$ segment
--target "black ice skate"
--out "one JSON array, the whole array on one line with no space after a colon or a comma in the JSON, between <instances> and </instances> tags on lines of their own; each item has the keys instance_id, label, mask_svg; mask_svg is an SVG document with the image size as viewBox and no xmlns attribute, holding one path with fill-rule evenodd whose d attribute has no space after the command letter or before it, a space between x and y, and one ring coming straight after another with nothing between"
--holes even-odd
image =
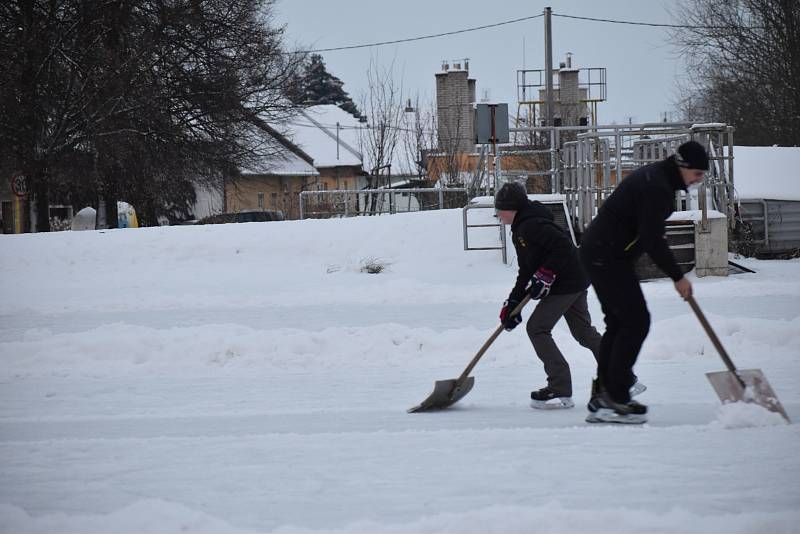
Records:
<instances>
[{"instance_id":1,"label":"black ice skate","mask_svg":"<svg viewBox=\"0 0 800 534\"><path fill-rule=\"evenodd\" d=\"M605 392L602 396L591 399L587 406L589 413L586 418L586 422L593 423L643 424L647 422L647 407L633 400L623 404L615 402L609 399Z\"/></svg>"},{"instance_id":2,"label":"black ice skate","mask_svg":"<svg viewBox=\"0 0 800 534\"><path fill-rule=\"evenodd\" d=\"M597 379L592 382L592 395L587 407L589 413L586 418L586 422L593 423L641 424L647 422L647 407L633 400L626 403L620 403L613 401L607 393L601 388Z\"/></svg>"},{"instance_id":3,"label":"black ice skate","mask_svg":"<svg viewBox=\"0 0 800 534\"><path fill-rule=\"evenodd\" d=\"M560 396L551 391L547 386L539 390L531 392L531 407L537 409L563 409L572 408L574 404L570 396Z\"/></svg>"}]
</instances>

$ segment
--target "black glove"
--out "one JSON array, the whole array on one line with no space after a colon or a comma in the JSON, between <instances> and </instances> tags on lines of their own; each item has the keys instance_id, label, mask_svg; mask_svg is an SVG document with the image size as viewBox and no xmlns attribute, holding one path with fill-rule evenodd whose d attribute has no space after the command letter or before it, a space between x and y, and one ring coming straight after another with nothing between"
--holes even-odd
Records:
<instances>
[{"instance_id":1,"label":"black glove","mask_svg":"<svg viewBox=\"0 0 800 534\"><path fill-rule=\"evenodd\" d=\"M549 294L551 287L555 280L556 276L551 270L544 268L539 268L534 275L526 289L533 300L536 300L544 298Z\"/></svg>"},{"instance_id":2,"label":"black glove","mask_svg":"<svg viewBox=\"0 0 800 534\"><path fill-rule=\"evenodd\" d=\"M515 315L510 315L513 310L519 305L519 301L513 300L506 300L504 303L499 315L502 324L506 331L511 331L523 321L520 312Z\"/></svg>"}]
</instances>

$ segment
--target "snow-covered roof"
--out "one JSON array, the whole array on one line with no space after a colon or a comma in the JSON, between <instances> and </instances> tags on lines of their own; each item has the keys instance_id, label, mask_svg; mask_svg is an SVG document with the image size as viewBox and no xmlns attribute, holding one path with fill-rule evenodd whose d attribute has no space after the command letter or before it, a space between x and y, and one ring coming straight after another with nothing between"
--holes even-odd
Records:
<instances>
[{"instance_id":1,"label":"snow-covered roof","mask_svg":"<svg viewBox=\"0 0 800 534\"><path fill-rule=\"evenodd\" d=\"M316 176L320 173L310 164L287 150L286 154L275 155L268 161L262 161L241 170L242 175L279 175L302 176Z\"/></svg>"},{"instance_id":2,"label":"snow-covered roof","mask_svg":"<svg viewBox=\"0 0 800 534\"><path fill-rule=\"evenodd\" d=\"M313 158L315 167L354 166L360 166L362 162L362 157L358 149L359 145L358 132L364 126L354 116L335 105L320 105L307 108L288 121L286 136L295 144Z\"/></svg>"},{"instance_id":3,"label":"snow-covered roof","mask_svg":"<svg viewBox=\"0 0 800 534\"><path fill-rule=\"evenodd\" d=\"M734 146L733 154L734 184L739 199L759 199L800 200L800 147L756 147Z\"/></svg>"},{"instance_id":4,"label":"snow-covered roof","mask_svg":"<svg viewBox=\"0 0 800 534\"><path fill-rule=\"evenodd\" d=\"M262 159L256 163L240 170L243 175L279 175L302 176L315 176L320 174L315 167L293 152L277 140L273 138L267 141L271 146L270 157Z\"/></svg>"},{"instance_id":5,"label":"snow-covered roof","mask_svg":"<svg viewBox=\"0 0 800 534\"><path fill-rule=\"evenodd\" d=\"M298 148L312 159L314 168L345 166L369 167L369 162L364 160L362 136L369 134L369 126L361 122L351 114L334 105L319 105L303 109L282 124L269 124L290 143ZM392 158L392 176L416 173L416 168L412 157L408 154L402 139L398 139Z\"/></svg>"},{"instance_id":6,"label":"snow-covered roof","mask_svg":"<svg viewBox=\"0 0 800 534\"><path fill-rule=\"evenodd\" d=\"M291 139L314 159L314 165L318 168L345 165L360 165L366 169L371 165L369 155L363 153L369 144L365 139L370 133L368 124L362 123L351 114L334 105L320 105L306 108L296 120L290 121ZM412 157L408 152L402 136L407 132L400 131L391 162L391 176L416 175L416 167ZM337 154L336 148L337 130L338 130L339 149ZM308 126L316 124L317 130Z\"/></svg>"}]
</instances>

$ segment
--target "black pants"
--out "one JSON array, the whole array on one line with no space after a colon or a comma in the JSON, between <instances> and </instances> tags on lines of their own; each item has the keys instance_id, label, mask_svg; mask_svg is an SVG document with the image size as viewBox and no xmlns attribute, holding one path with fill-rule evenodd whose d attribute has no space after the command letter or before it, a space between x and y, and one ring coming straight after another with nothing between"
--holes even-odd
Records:
<instances>
[{"instance_id":1,"label":"black pants","mask_svg":"<svg viewBox=\"0 0 800 534\"><path fill-rule=\"evenodd\" d=\"M601 342L598 360L598 376L602 385L613 400L622 403L630 401L629 387L635 382L633 368L642 345L649 331L650 323L650 316L632 261L608 257L595 247L581 245L580 252L582 261L600 302L605 318L606 329Z\"/></svg>"}]
</instances>

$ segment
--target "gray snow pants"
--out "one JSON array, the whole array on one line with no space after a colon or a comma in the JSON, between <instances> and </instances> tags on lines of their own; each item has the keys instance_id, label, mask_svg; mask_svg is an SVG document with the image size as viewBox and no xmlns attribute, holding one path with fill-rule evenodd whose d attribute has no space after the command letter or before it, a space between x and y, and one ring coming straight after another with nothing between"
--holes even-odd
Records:
<instances>
[{"instance_id":1,"label":"gray snow pants","mask_svg":"<svg viewBox=\"0 0 800 534\"><path fill-rule=\"evenodd\" d=\"M602 337L592 325L587 303L587 290L577 293L550 295L539 301L527 323L526 330L536 353L543 363L548 382L548 387L559 396L572 396L571 369L551 336L552 329L563 315L574 339L581 345L590 350L597 360Z\"/></svg>"}]
</instances>

